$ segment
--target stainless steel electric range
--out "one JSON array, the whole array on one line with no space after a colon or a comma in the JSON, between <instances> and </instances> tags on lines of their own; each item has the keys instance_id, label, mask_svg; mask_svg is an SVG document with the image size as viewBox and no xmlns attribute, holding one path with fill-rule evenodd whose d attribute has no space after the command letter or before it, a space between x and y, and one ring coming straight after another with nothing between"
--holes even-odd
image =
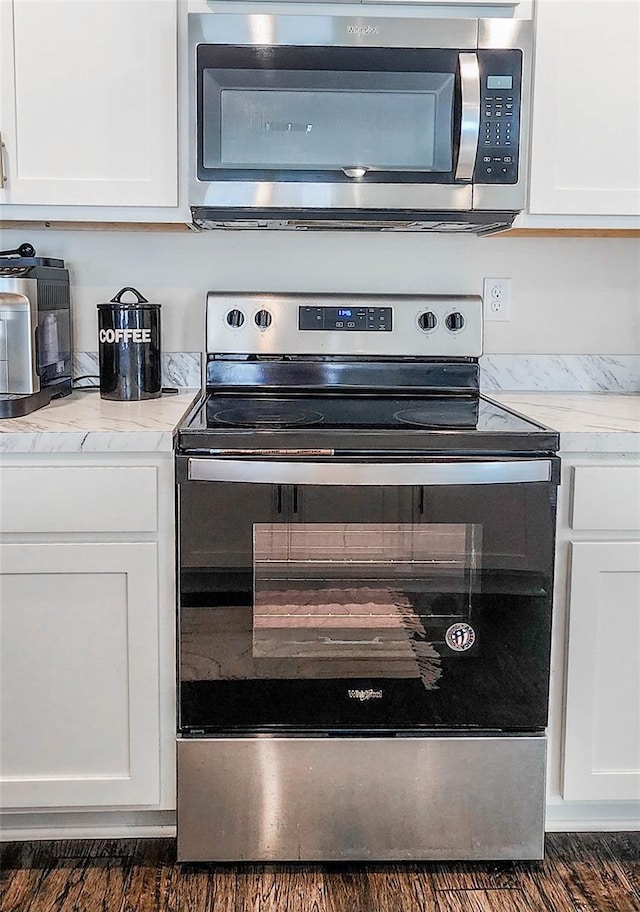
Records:
<instances>
[{"instance_id":1,"label":"stainless steel electric range","mask_svg":"<svg viewBox=\"0 0 640 912\"><path fill-rule=\"evenodd\" d=\"M177 458L179 551L178 676L178 858L183 861L427 859L535 859L543 856L545 768L559 435L479 395L479 359L482 349L482 300L476 296L336 295L208 293L206 393L179 429Z\"/></svg>"}]
</instances>

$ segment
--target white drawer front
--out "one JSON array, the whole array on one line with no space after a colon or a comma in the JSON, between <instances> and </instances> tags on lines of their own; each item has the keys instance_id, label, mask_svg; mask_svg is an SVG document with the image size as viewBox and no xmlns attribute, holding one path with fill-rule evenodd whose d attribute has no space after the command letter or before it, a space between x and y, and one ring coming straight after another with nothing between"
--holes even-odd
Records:
<instances>
[{"instance_id":1,"label":"white drawer front","mask_svg":"<svg viewBox=\"0 0 640 912\"><path fill-rule=\"evenodd\" d=\"M576 530L613 530L624 531L640 529L640 467L634 466L600 467L579 467L574 468L572 528Z\"/></svg>"},{"instance_id":2,"label":"white drawer front","mask_svg":"<svg viewBox=\"0 0 640 912\"><path fill-rule=\"evenodd\" d=\"M0 474L0 530L4 533L152 532L157 530L157 472L154 466L134 467L12 467L4 468Z\"/></svg>"}]
</instances>

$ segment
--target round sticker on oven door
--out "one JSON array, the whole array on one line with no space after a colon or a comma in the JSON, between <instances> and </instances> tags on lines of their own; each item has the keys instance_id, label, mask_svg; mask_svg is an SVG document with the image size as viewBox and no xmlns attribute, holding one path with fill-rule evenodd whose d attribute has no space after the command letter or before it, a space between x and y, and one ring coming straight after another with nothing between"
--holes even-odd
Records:
<instances>
[{"instance_id":1,"label":"round sticker on oven door","mask_svg":"<svg viewBox=\"0 0 640 912\"><path fill-rule=\"evenodd\" d=\"M475 642L476 636L474 629L467 623L460 622L452 625L447 630L445 634L445 640L447 644L452 650L462 652L471 648Z\"/></svg>"}]
</instances>

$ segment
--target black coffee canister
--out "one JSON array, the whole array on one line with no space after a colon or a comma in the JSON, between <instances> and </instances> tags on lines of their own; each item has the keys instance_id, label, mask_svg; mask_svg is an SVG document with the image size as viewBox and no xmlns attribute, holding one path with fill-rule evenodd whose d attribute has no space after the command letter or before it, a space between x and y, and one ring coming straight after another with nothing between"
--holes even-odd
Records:
<instances>
[{"instance_id":1,"label":"black coffee canister","mask_svg":"<svg viewBox=\"0 0 640 912\"><path fill-rule=\"evenodd\" d=\"M125 287L108 303L98 304L98 323L100 394L103 399L129 401L157 398L161 396L161 332L160 305L148 302L135 288ZM134 303L123 302L122 297L128 291L137 297Z\"/></svg>"}]
</instances>

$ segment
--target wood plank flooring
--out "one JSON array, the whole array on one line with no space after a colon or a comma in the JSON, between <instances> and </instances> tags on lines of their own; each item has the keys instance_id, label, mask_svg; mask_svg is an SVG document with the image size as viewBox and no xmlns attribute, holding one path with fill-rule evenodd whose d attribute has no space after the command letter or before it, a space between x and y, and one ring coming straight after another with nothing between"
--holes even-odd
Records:
<instances>
[{"instance_id":1,"label":"wood plank flooring","mask_svg":"<svg viewBox=\"0 0 640 912\"><path fill-rule=\"evenodd\" d=\"M9 843L0 846L0 912L640 912L640 833L549 834L544 863L488 863L237 865L176 865L174 840L91 840Z\"/></svg>"}]
</instances>

